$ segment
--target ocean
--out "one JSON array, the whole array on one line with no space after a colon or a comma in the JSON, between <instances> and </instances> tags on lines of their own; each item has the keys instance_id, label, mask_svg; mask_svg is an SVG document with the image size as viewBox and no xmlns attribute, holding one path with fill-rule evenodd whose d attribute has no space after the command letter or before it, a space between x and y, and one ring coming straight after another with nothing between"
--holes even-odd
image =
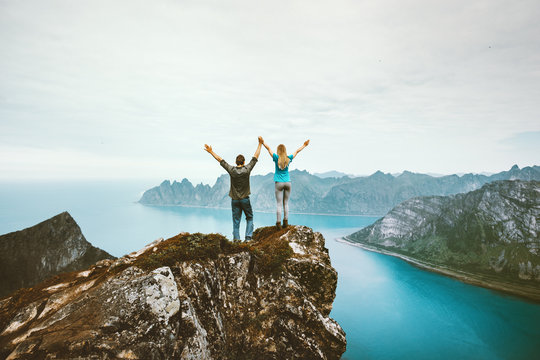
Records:
<instances>
[{"instance_id":1,"label":"ocean","mask_svg":"<svg viewBox=\"0 0 540 360\"><path fill-rule=\"evenodd\" d=\"M511 296L466 284L447 277L419 269L397 258L371 252L339 242L335 239L349 234L376 221L375 217L290 214L290 223L309 226L324 235L333 266L338 272L338 286L331 316L338 321L347 334L347 350L342 359L534 359L540 357L540 305ZM0 183L0 234L18 230L34 225L63 211L68 211L79 225L88 241L116 256L127 254L160 237L167 238L181 232L221 233L231 239L232 233L231 210L227 209L146 206L136 203L143 191L157 184L143 181L68 181L62 182L44 182ZM255 212L255 227L275 224L275 214ZM241 232L246 224L242 221Z\"/></svg>"}]
</instances>

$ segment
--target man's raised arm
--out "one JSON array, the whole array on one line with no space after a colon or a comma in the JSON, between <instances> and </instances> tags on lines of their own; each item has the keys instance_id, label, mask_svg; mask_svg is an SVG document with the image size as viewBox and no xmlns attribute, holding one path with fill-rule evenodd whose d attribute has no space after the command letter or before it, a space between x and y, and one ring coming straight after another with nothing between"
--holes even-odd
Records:
<instances>
[{"instance_id":1,"label":"man's raised arm","mask_svg":"<svg viewBox=\"0 0 540 360\"><path fill-rule=\"evenodd\" d=\"M221 162L222 158L220 156L213 152L212 147L206 144L204 146L206 151L212 155L218 162Z\"/></svg>"}]
</instances>

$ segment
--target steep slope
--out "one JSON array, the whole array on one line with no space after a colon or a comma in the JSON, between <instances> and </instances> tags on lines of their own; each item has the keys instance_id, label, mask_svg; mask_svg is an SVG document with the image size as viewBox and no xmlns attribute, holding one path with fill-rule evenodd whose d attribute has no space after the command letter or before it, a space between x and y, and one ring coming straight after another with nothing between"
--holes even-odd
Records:
<instances>
[{"instance_id":1,"label":"steep slope","mask_svg":"<svg viewBox=\"0 0 540 360\"><path fill-rule=\"evenodd\" d=\"M437 177L405 171L398 176L383 173L379 171L367 177L320 178L305 171L291 170L292 187L290 207L291 212L335 214L382 215L398 204L413 197L432 195L448 195L467 192L478 189L484 184L498 180L540 180L540 167L536 166L522 168L514 166L509 170L491 176L467 174L462 176L453 175ZM228 196L229 182L229 175L221 175L213 187L201 184L194 187L187 179L177 182L164 181L160 186L147 190L138 202L148 205L176 205L222 207L230 207L230 200ZM251 180L251 204L256 210L271 211L275 209L273 178L272 173L264 176L253 176Z\"/></svg>"},{"instance_id":2,"label":"steep slope","mask_svg":"<svg viewBox=\"0 0 540 360\"><path fill-rule=\"evenodd\" d=\"M346 237L346 241L362 244L373 250L381 250L406 256L423 264L434 268L459 271L463 276L478 275L478 282L507 284L506 290L513 292L540 298L540 181L498 181L485 185L480 189L465 194L443 197L438 196L414 198L400 204L372 225Z\"/></svg>"},{"instance_id":3,"label":"steep slope","mask_svg":"<svg viewBox=\"0 0 540 360\"><path fill-rule=\"evenodd\" d=\"M104 260L86 271L62 275L30 289L22 289L0 303L0 356L12 359L44 358L47 353L51 358L106 359L122 358L142 359L339 359L346 346L345 334L338 324L329 317L337 284L337 272L332 268L322 235L302 226L297 226L278 231L273 228L257 229L250 243L228 242L223 236L183 233L165 241L157 240L138 252L114 261Z\"/></svg>"},{"instance_id":4,"label":"steep slope","mask_svg":"<svg viewBox=\"0 0 540 360\"><path fill-rule=\"evenodd\" d=\"M84 269L100 260L107 259L113 259L114 257L102 250L91 245L84 237L79 227L69 213L64 212L29 228L0 236L0 298L22 287L32 286L51 276L64 272Z\"/></svg>"}]
</instances>

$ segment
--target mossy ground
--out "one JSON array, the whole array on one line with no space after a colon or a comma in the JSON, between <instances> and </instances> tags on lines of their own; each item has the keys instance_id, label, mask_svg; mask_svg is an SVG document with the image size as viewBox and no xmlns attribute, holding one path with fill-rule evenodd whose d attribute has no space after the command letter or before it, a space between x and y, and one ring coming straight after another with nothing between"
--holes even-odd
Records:
<instances>
[{"instance_id":1,"label":"mossy ground","mask_svg":"<svg viewBox=\"0 0 540 360\"><path fill-rule=\"evenodd\" d=\"M277 230L274 226L257 229L253 235L253 240L249 244L251 253L255 255L258 261L260 271L267 274L272 273L279 272L282 268L283 263L293 255L294 253L287 240L281 237L286 233L296 231L293 227Z\"/></svg>"},{"instance_id":2,"label":"mossy ground","mask_svg":"<svg viewBox=\"0 0 540 360\"><path fill-rule=\"evenodd\" d=\"M173 266L178 262L194 260L216 259L220 256L246 251L254 255L257 261L259 271L266 274L278 272L282 269L282 265L293 253L287 240L279 238L288 231L294 231L294 227L279 230L274 227L265 227L255 230L252 241L242 242L229 240L221 234L181 233L156 245L155 250L151 250L139 257L135 264L143 269L150 270L163 266Z\"/></svg>"}]
</instances>

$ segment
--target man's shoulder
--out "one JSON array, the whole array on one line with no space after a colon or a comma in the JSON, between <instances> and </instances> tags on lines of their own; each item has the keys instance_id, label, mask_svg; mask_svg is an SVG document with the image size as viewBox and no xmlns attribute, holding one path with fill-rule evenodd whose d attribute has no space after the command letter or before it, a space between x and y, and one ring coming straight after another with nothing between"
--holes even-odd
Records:
<instances>
[{"instance_id":1,"label":"man's shoulder","mask_svg":"<svg viewBox=\"0 0 540 360\"><path fill-rule=\"evenodd\" d=\"M220 167L221 166L230 174L233 169L233 167L227 163L223 158L219 163L220 163Z\"/></svg>"}]
</instances>

